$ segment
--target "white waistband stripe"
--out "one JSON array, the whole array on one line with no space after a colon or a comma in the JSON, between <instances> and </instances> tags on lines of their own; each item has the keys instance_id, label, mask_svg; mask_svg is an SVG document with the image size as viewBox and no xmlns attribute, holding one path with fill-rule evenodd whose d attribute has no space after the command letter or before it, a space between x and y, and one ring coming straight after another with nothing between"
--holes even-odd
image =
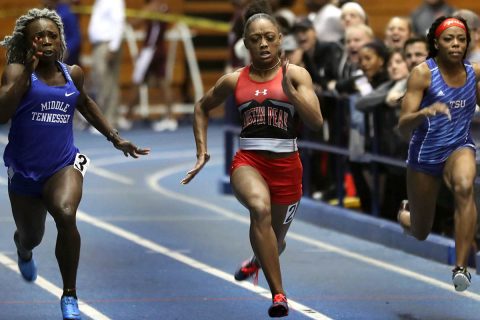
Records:
<instances>
[{"instance_id":1,"label":"white waistband stripe","mask_svg":"<svg viewBox=\"0 0 480 320\"><path fill-rule=\"evenodd\" d=\"M243 150L260 150L276 152L280 153L281 152L293 152L298 151L298 148L296 139L287 139L265 138L240 138L239 143L239 148Z\"/></svg>"}]
</instances>

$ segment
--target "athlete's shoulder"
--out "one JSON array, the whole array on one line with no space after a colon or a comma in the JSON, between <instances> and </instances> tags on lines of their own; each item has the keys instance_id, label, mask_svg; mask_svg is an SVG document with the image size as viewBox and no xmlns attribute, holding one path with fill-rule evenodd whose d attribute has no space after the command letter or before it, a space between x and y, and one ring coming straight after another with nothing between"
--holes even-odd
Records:
<instances>
[{"instance_id":1,"label":"athlete's shoulder","mask_svg":"<svg viewBox=\"0 0 480 320\"><path fill-rule=\"evenodd\" d=\"M68 71L72 79L72 80L77 88L83 86L84 80L84 72L82 68L80 66L76 65L66 65Z\"/></svg>"},{"instance_id":2,"label":"athlete's shoulder","mask_svg":"<svg viewBox=\"0 0 480 320\"><path fill-rule=\"evenodd\" d=\"M229 73L227 73L220 78L217 83L217 85L221 85L220 84L228 87L233 88L235 87L241 74L244 69L245 68L241 68Z\"/></svg>"},{"instance_id":3,"label":"athlete's shoulder","mask_svg":"<svg viewBox=\"0 0 480 320\"><path fill-rule=\"evenodd\" d=\"M294 80L295 83L306 84L312 82L310 74L304 67L293 64L288 64L287 66L286 73L289 78L293 80Z\"/></svg>"},{"instance_id":4,"label":"athlete's shoulder","mask_svg":"<svg viewBox=\"0 0 480 320\"><path fill-rule=\"evenodd\" d=\"M473 62L472 64L471 62L471 65L475 73L477 81L478 80L480 80L480 64L478 63Z\"/></svg>"}]
</instances>

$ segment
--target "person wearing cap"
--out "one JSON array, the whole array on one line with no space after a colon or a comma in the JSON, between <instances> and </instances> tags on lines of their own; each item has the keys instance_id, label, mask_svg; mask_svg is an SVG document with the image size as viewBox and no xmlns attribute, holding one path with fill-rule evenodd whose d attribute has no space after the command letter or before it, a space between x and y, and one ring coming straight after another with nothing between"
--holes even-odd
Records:
<instances>
[{"instance_id":1,"label":"person wearing cap","mask_svg":"<svg viewBox=\"0 0 480 320\"><path fill-rule=\"evenodd\" d=\"M305 67L312 77L315 85L317 93L321 93L322 91L327 89L327 83L332 80L336 80L338 72L337 67L342 55L342 48L337 42L322 42L317 39L315 30L312 21L306 17L304 17L295 22L293 26L293 32L299 48L303 51L302 61Z\"/></svg>"},{"instance_id":2,"label":"person wearing cap","mask_svg":"<svg viewBox=\"0 0 480 320\"><path fill-rule=\"evenodd\" d=\"M479 92L477 85L480 78L480 66L465 59L470 41L469 27L463 18L442 16L434 21L428 32L429 55L426 61L413 68L407 84L407 91L402 103L402 109L398 125L400 132L407 137L411 135L407 160L407 188L408 202L404 202L396 217L404 230L419 240L425 240L432 229L439 190L443 180L454 196L454 212L455 266L452 272L452 281L456 291L464 291L469 287L471 280L470 273L466 270L474 236L477 217L474 195L474 182L476 175L475 146L470 130Z\"/></svg>"}]
</instances>

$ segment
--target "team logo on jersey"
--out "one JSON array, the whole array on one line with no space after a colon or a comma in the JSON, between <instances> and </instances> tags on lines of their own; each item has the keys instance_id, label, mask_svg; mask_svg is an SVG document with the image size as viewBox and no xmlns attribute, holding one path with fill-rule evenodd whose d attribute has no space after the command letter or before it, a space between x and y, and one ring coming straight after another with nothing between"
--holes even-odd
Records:
<instances>
[{"instance_id":1,"label":"team logo on jersey","mask_svg":"<svg viewBox=\"0 0 480 320\"><path fill-rule=\"evenodd\" d=\"M267 91L268 93L267 89L262 90L264 91L256 90L255 92L255 96L259 96L260 94L267 95Z\"/></svg>"},{"instance_id":2,"label":"team logo on jersey","mask_svg":"<svg viewBox=\"0 0 480 320\"><path fill-rule=\"evenodd\" d=\"M466 105L466 100L464 99L460 100L449 101L449 104L450 108L455 108L453 109L460 108L464 108Z\"/></svg>"}]
</instances>

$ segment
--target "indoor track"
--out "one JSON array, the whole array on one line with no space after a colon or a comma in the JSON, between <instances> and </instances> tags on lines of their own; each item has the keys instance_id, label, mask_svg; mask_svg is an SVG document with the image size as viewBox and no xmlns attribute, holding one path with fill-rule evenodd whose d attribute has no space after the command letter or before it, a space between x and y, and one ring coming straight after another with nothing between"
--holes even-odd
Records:
<instances>
[{"instance_id":1,"label":"indoor track","mask_svg":"<svg viewBox=\"0 0 480 320\"><path fill-rule=\"evenodd\" d=\"M209 130L209 148L212 158L202 172L187 186L178 183L195 162L195 150L191 126L185 125L175 132L155 133L145 128L121 134L141 147L152 147L151 155L138 159L126 158L102 137L83 131L76 131L76 144L92 161L85 178L83 197L77 217L78 225L82 238L82 247L77 286L83 319L107 320L153 319L157 320L190 319L195 320L266 319L271 297L262 273L256 288L251 281L236 282L232 275L240 262L252 254L248 238L249 219L247 212L232 196L219 193L223 166L223 133L220 126L212 125ZM352 319L356 320L419 319L480 319L480 279L472 272L472 287L467 293L457 294L450 283L451 267L320 227L303 221L301 207L287 237L287 248L281 259L283 281L291 309L288 319ZM0 172L0 320L40 319L61 319L59 296L61 292L61 280L54 254L56 230L52 219L48 217L45 239L33 252L39 268L39 277L34 284L25 283L18 273L14 243L12 239L15 228L9 204L6 185L6 168ZM1 150L6 144L8 130L6 126L0 129Z\"/></svg>"}]
</instances>

